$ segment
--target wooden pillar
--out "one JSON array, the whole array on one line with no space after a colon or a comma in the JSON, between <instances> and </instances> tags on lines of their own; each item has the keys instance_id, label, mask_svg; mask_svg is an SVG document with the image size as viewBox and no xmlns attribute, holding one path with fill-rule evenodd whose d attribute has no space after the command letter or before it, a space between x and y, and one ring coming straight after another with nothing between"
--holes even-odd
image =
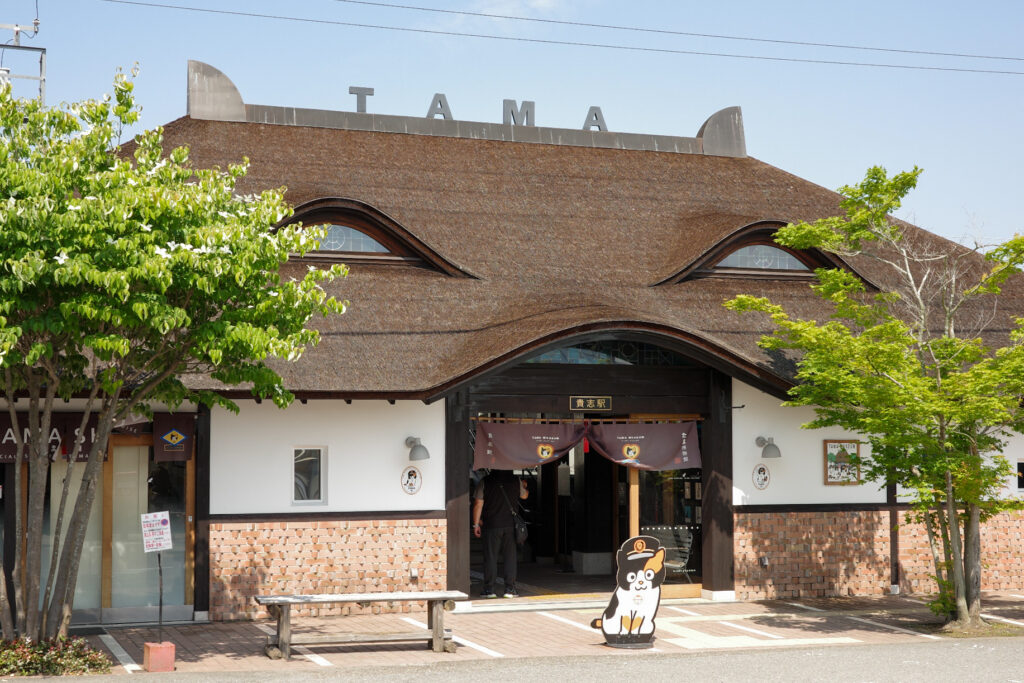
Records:
<instances>
[{"instance_id":1,"label":"wooden pillar","mask_svg":"<svg viewBox=\"0 0 1024 683\"><path fill-rule=\"evenodd\" d=\"M639 470L632 468L628 468L629 507L629 532L631 538L640 535L640 504L639 481Z\"/></svg>"},{"instance_id":2,"label":"wooden pillar","mask_svg":"<svg viewBox=\"0 0 1024 683\"><path fill-rule=\"evenodd\" d=\"M447 589L470 593L470 474L472 463L469 432L470 424L466 391L459 391L446 397L446 424L445 467L447 555Z\"/></svg>"},{"instance_id":3,"label":"wooden pillar","mask_svg":"<svg viewBox=\"0 0 1024 683\"><path fill-rule=\"evenodd\" d=\"M732 493L733 486L731 378L716 370L712 370L709 393L709 415L703 426L701 447L702 459L703 498L702 503L702 581L704 591L734 591L734 555L733 546L734 524Z\"/></svg>"},{"instance_id":4,"label":"wooden pillar","mask_svg":"<svg viewBox=\"0 0 1024 683\"><path fill-rule=\"evenodd\" d=\"M211 418L210 409L200 405L197 416L195 440L195 517L193 574L194 578L194 610L200 612L209 611L209 592L210 584L209 565L210 451Z\"/></svg>"},{"instance_id":5,"label":"wooden pillar","mask_svg":"<svg viewBox=\"0 0 1024 683\"><path fill-rule=\"evenodd\" d=\"M184 605L190 605L194 604L195 585L194 581L195 565L195 463L196 457L195 440L193 437L190 458L186 463L185 482L185 511L184 540L185 547L184 568L185 573L184 582Z\"/></svg>"}]
</instances>

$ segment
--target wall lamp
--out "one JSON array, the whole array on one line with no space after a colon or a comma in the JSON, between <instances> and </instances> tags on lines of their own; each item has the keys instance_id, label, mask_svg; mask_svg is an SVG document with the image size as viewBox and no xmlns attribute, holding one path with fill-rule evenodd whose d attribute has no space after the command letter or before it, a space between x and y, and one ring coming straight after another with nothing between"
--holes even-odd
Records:
<instances>
[{"instance_id":1,"label":"wall lamp","mask_svg":"<svg viewBox=\"0 0 1024 683\"><path fill-rule=\"evenodd\" d=\"M411 461L425 460L430 458L428 450L421 443L421 439L414 437L407 437L405 441L405 445L410 448L409 459Z\"/></svg>"},{"instance_id":2,"label":"wall lamp","mask_svg":"<svg viewBox=\"0 0 1024 683\"><path fill-rule=\"evenodd\" d=\"M780 450L774 442L773 437L764 437L760 436L756 438L755 443L758 447L762 447L761 458L780 458L781 454Z\"/></svg>"}]
</instances>

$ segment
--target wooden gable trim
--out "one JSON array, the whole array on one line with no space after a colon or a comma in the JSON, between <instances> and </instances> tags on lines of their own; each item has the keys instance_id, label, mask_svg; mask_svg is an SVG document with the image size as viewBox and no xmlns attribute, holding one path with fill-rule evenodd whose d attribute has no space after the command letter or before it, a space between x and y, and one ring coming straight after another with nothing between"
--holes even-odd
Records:
<instances>
[{"instance_id":1,"label":"wooden gable trim","mask_svg":"<svg viewBox=\"0 0 1024 683\"><path fill-rule=\"evenodd\" d=\"M388 254L368 254L341 252L310 252L299 260L310 262L343 262L347 264L370 264L393 263L422 266L452 277L477 278L473 274L451 262L390 216L370 205L357 200L340 197L325 197L306 202L295 207L294 214L280 225L300 222L307 224L334 222L349 225L373 238L389 250Z\"/></svg>"},{"instance_id":2,"label":"wooden gable trim","mask_svg":"<svg viewBox=\"0 0 1024 683\"><path fill-rule=\"evenodd\" d=\"M813 272L777 270L737 269L715 269L716 264L733 252L743 247L761 244L768 245L789 253L812 271L817 268L833 268L846 270L854 273L871 289L877 291L877 287L838 256L818 249L795 250L776 243L773 238L776 231L789 222L782 220L763 220L744 225L712 246L689 265L653 285L675 284L691 279L706 277L726 277L758 279L814 280Z\"/></svg>"}]
</instances>

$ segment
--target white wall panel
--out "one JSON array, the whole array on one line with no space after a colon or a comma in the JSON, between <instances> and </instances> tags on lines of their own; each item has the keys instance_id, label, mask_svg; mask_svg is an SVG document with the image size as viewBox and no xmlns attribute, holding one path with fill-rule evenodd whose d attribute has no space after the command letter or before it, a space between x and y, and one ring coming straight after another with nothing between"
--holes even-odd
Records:
<instances>
[{"instance_id":1,"label":"white wall panel","mask_svg":"<svg viewBox=\"0 0 1024 683\"><path fill-rule=\"evenodd\" d=\"M813 419L813 411L809 408L781 406L782 401L734 379L732 400L733 406L746 405L741 409L733 409L733 502L737 505L849 503L885 503L886 497L884 485L868 481L860 485L835 486L824 485L823 440L853 438L854 434L838 428L811 430L801 429L801 425ZM773 437L782 454L781 458L761 459L761 448L754 444L758 436ZM759 463L767 464L771 475L768 487L763 492L756 489L752 480L753 469ZM870 456L870 446L861 444L861 457Z\"/></svg>"},{"instance_id":2,"label":"white wall panel","mask_svg":"<svg viewBox=\"0 0 1024 683\"><path fill-rule=\"evenodd\" d=\"M284 411L267 402L240 401L241 412L237 415L215 408L211 415L210 514L277 513L291 512L440 510L445 508L445 412L443 400L427 406L417 401L398 401L394 406L384 401L310 401L304 405L297 401ZM292 457L294 447L325 447L326 451L324 503L293 503ZM420 468L423 480L420 491L412 496L400 488L401 472L411 464ZM432 457L410 464L405 439L410 436L419 437Z\"/></svg>"}]
</instances>

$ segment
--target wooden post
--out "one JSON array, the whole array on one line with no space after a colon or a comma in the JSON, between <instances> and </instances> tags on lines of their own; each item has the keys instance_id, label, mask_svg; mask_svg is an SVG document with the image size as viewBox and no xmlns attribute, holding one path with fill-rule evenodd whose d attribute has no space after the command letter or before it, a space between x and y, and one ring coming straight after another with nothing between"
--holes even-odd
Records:
<instances>
[{"instance_id":1,"label":"wooden post","mask_svg":"<svg viewBox=\"0 0 1024 683\"><path fill-rule=\"evenodd\" d=\"M291 639L290 618L290 603L279 604L277 631L278 629L278 647L282 654L283 659L286 661L290 659L290 643Z\"/></svg>"},{"instance_id":2,"label":"wooden post","mask_svg":"<svg viewBox=\"0 0 1024 683\"><path fill-rule=\"evenodd\" d=\"M445 652L444 633L443 624L444 600L432 600L428 602L428 613L429 626L432 632L432 650L435 652Z\"/></svg>"},{"instance_id":3,"label":"wooden post","mask_svg":"<svg viewBox=\"0 0 1024 683\"><path fill-rule=\"evenodd\" d=\"M640 534L640 518L639 471L633 468L628 468L628 474L629 496L629 529L630 537L634 537Z\"/></svg>"}]
</instances>

